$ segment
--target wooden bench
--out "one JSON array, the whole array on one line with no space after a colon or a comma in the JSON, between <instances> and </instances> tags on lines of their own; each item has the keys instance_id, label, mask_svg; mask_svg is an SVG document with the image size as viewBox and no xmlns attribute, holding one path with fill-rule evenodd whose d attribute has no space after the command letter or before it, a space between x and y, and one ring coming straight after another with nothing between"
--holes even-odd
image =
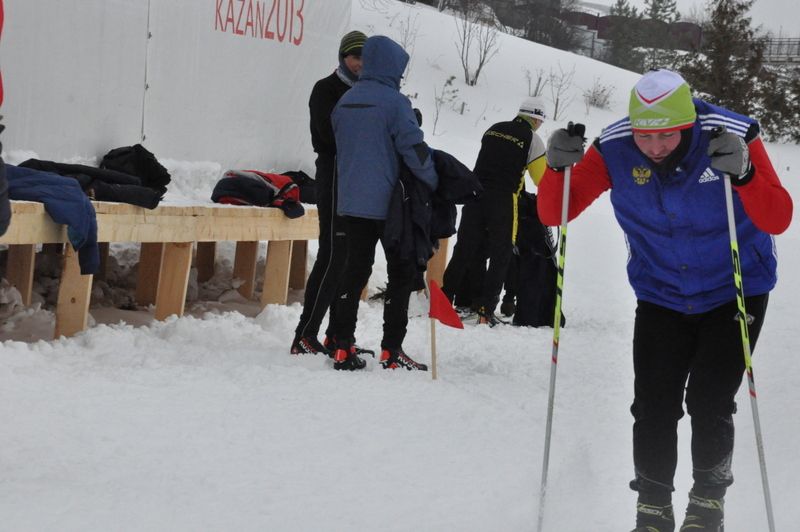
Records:
<instances>
[{"instance_id":1,"label":"wooden bench","mask_svg":"<svg viewBox=\"0 0 800 532\"><path fill-rule=\"evenodd\" d=\"M98 240L106 254L110 242L141 242L135 301L141 305L155 304L155 318L161 320L173 314L183 315L194 246L197 242L196 263L199 281L206 280L213 275L215 244L220 241L236 241L234 276L245 281L238 289L245 298L252 298L255 286L258 245L260 241L268 241L268 246L261 304L286 304L289 286L299 289L305 287L307 240L319 238L317 211L309 208L303 218L289 219L279 209L250 207L216 206L163 206L150 210L126 204L93 201L97 216ZM6 273L7 280L19 290L26 305L31 303L35 253L38 244L68 244L66 227L53 222L40 202L12 201L12 221L7 233L0 238L0 243L9 246ZM71 245L65 245L56 312L55 337L72 335L86 329L93 276L80 274L77 256Z\"/></svg>"},{"instance_id":2,"label":"wooden bench","mask_svg":"<svg viewBox=\"0 0 800 532\"><path fill-rule=\"evenodd\" d=\"M103 276L109 242L136 242L141 244L135 298L139 305L155 304L155 319L162 320L173 314L183 315L194 247L198 281L210 280L214 272L216 241L236 241L233 276L244 281L238 288L243 297L251 299L254 294L259 241L268 241L261 305L286 304L289 288L302 289L306 285L307 240L318 239L318 218L316 209L308 209L303 217L289 220L279 209L251 207L216 206L161 206L152 210L120 203L94 202L98 224L98 240L101 244L101 270L98 275ZM35 255L38 244L63 246L63 262L56 309L55 338L73 335L86 329L93 276L80 274L76 251L68 243L65 226L53 222L40 202L12 201L12 221L7 233L0 238L0 244L8 244L6 279L20 291L24 305L31 304ZM440 240L440 249L429 262L427 275L441 284L447 256L448 240Z\"/></svg>"}]
</instances>

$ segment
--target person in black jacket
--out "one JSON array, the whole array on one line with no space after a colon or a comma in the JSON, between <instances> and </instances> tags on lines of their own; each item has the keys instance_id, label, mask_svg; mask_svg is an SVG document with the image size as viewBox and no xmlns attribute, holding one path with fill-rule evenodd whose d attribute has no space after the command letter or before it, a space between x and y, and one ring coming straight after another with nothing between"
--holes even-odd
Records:
<instances>
[{"instance_id":1,"label":"person in black jacket","mask_svg":"<svg viewBox=\"0 0 800 532\"><path fill-rule=\"evenodd\" d=\"M443 290L448 297L452 301L477 253L481 251L481 244L486 241L489 264L477 302L479 322L494 325L500 321L494 313L513 252L516 236L518 195L524 188L524 174L527 169L536 184L545 170L545 145L535 132L540 127L546 116L544 105L539 97L530 97L523 102L516 117L512 120L494 124L484 134L474 172L479 178L484 190L478 201L468 203L464 206L452 257L444 273Z\"/></svg>"},{"instance_id":2,"label":"person in black jacket","mask_svg":"<svg viewBox=\"0 0 800 532\"><path fill-rule=\"evenodd\" d=\"M311 138L313 149L317 153L315 178L320 231L317 257L308 279L305 292L303 309L290 350L291 354L316 353L329 354L329 350L320 343L317 338L322 319L330 308L329 323L326 332L327 339L333 340L332 329L336 319L334 302L347 256L345 225L337 212L336 174L335 170L336 146L331 123L331 114L336 104L358 79L362 67L361 54L367 36L359 31L350 31L341 40L339 50L339 64L335 72L315 83L309 101Z\"/></svg>"}]
</instances>

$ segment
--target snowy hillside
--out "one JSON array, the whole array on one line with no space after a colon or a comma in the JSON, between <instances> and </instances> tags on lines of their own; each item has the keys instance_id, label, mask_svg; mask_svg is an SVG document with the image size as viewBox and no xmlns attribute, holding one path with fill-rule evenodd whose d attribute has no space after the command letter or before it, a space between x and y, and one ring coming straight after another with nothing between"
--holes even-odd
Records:
<instances>
[{"instance_id":1,"label":"snowy hillside","mask_svg":"<svg viewBox=\"0 0 800 532\"><path fill-rule=\"evenodd\" d=\"M531 531L536 529L552 337L551 329L467 326L463 331L437 327L439 381L426 373L384 372L371 358L366 372L336 373L326 358L288 354L303 294L292 293L293 305L266 307L238 299L230 289L231 248L226 250L217 286L202 286L184 318L151 323L148 312L92 308L97 325L75 338L47 341L53 313L36 308L14 312L2 327L0 351L0 530L19 531L398 531ZM562 329L545 528L552 532L618 532L632 529L636 495L626 487L632 476L630 405L633 395L631 357L634 298L625 276L626 249L606 196L601 198L570 226L563 306L569 323ZM427 142L473 165L483 131L495 121L512 117L529 89L525 72L575 71L562 119L545 123L543 137L570 120L586 123L590 138L626 112L628 92L639 75L581 57L500 34L498 55L489 62L475 87L464 86L455 41L454 19L422 5L389 0L353 0L352 28L401 40L413 29L411 70L402 89L423 112ZM800 521L797 442L800 436L797 302L800 298L800 228L797 223L777 239L780 277L753 360L777 527L788 532ZM735 482L726 499L726 532L763 532L767 527L746 385L738 398ZM205 202L221 168L216 163L167 160L175 182L167 196L170 202ZM413 295L406 351L423 362L430 359L426 300ZM796 200L799 196L800 146L769 144L767 148L784 183ZM360 307L357 337L362 345L377 349L381 336L382 304L368 301ZM691 481L688 420L683 419L674 504L681 513ZM611 110L587 109L581 95L597 83L614 86ZM456 100L441 109L434 134L435 97L449 77L455 76ZM127 246L117 245L118 275L136 258ZM386 283L385 264L378 264L369 285L372 290ZM9 162L19 162L32 154L9 153Z\"/></svg>"}]
</instances>

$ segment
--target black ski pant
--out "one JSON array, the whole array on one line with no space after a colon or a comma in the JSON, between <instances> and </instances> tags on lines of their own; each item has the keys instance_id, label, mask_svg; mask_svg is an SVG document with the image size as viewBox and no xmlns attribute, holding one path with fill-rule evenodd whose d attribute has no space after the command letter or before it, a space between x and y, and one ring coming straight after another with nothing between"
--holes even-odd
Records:
<instances>
[{"instance_id":1,"label":"black ski pant","mask_svg":"<svg viewBox=\"0 0 800 532\"><path fill-rule=\"evenodd\" d=\"M504 289L503 302L515 303L519 290L519 278L522 273L521 268L521 258L519 254L512 254L511 259L510 257L504 284Z\"/></svg>"},{"instance_id":2,"label":"black ski pant","mask_svg":"<svg viewBox=\"0 0 800 532\"><path fill-rule=\"evenodd\" d=\"M326 335L330 337L332 333L332 324L336 321L334 301L339 292L341 278L345 267L347 255L346 225L342 217L337 215L337 187L334 157L320 155L316 162L316 182L317 206L319 218L319 246L316 259L308 278L306 286L302 313L295 332L298 337L317 337L322 320L330 308L330 314Z\"/></svg>"},{"instance_id":3,"label":"black ski pant","mask_svg":"<svg viewBox=\"0 0 800 532\"><path fill-rule=\"evenodd\" d=\"M633 434L633 449L636 478L632 484L644 499L654 503L667 503L671 495L677 462L677 424L683 413L684 390L687 411L691 418L691 451L695 492L702 496L719 498L733 481L731 463L734 441L733 414L736 410L735 397L741 383L745 367L737 305L735 300L703 313L688 315L640 300L637 306L633 340L634 386L634 399L631 410L634 417ZM768 294L746 298L746 310L752 321L749 326L750 345L754 348L763 323L768 301Z\"/></svg>"},{"instance_id":4,"label":"black ski pant","mask_svg":"<svg viewBox=\"0 0 800 532\"><path fill-rule=\"evenodd\" d=\"M443 278L444 293L452 300L474 260L476 254L480 253L486 235L486 250L489 260L489 264L480 293L478 303L488 312L493 312L498 302L513 251L513 232L515 196L511 193L486 190L478 200L464 205L452 257L445 270Z\"/></svg>"},{"instance_id":5,"label":"black ski pant","mask_svg":"<svg viewBox=\"0 0 800 532\"><path fill-rule=\"evenodd\" d=\"M479 306L479 302L486 273L486 264L488 259L486 247L487 247L487 238L484 236L479 248L467 268L458 287L455 288L453 296L453 304L458 307L467 307L473 310L477 310Z\"/></svg>"},{"instance_id":6,"label":"black ski pant","mask_svg":"<svg viewBox=\"0 0 800 532\"><path fill-rule=\"evenodd\" d=\"M346 216L344 219L347 225L347 251L349 259L343 276L344 292L336 301L336 323L332 324L340 347L345 347L340 340L352 339L355 333L360 295L371 274L374 261L376 245L384 233L385 221ZM418 273L414 262L410 260L401 260L392 255L386 254L388 282L385 294L384 304L382 349L400 349L406 334L409 298Z\"/></svg>"}]
</instances>

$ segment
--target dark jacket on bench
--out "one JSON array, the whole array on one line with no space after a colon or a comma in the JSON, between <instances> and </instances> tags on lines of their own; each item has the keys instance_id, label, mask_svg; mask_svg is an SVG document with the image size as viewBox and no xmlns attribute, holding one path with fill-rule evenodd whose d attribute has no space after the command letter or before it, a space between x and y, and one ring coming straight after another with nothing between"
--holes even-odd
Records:
<instances>
[{"instance_id":1,"label":"dark jacket on bench","mask_svg":"<svg viewBox=\"0 0 800 532\"><path fill-rule=\"evenodd\" d=\"M143 185L140 177L110 169L93 167L84 165L63 163L34 159L30 159L23 162L18 166L56 174L76 179L83 190L93 199L100 201L110 201L130 204L150 209L157 207L164 193L161 189L156 189Z\"/></svg>"}]
</instances>

